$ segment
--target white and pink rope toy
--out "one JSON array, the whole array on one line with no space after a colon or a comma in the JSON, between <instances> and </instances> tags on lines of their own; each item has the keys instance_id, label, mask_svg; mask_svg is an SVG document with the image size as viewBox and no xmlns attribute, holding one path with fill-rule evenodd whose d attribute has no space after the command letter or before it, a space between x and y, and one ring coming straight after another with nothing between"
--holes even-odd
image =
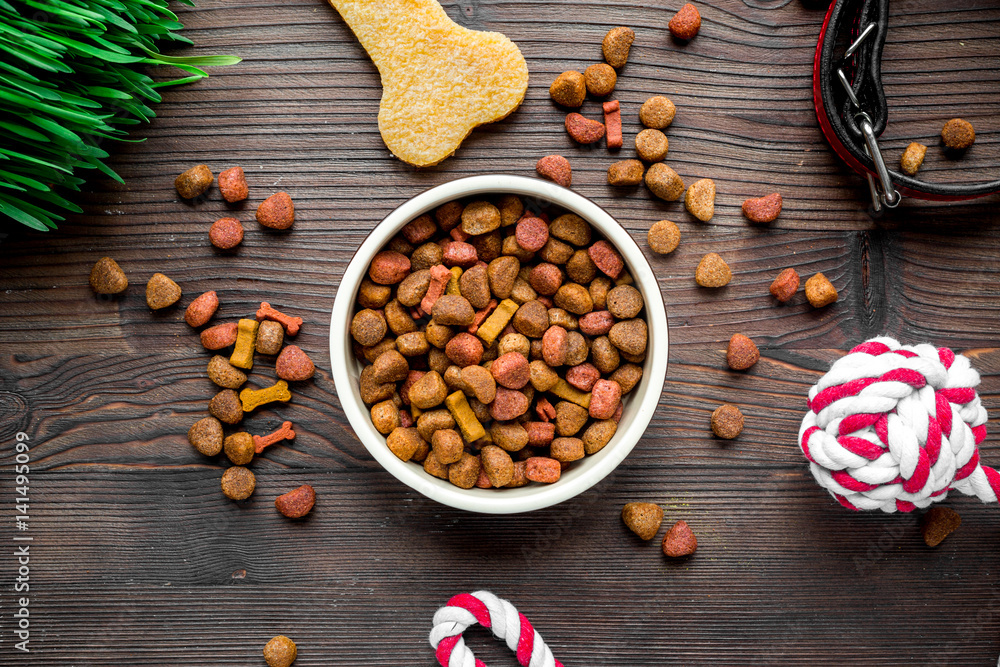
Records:
<instances>
[{"instance_id":1,"label":"white and pink rope toy","mask_svg":"<svg viewBox=\"0 0 1000 667\"><path fill-rule=\"evenodd\" d=\"M985 439L987 415L975 390L981 379L966 357L928 344L905 346L891 338L879 337L857 346L836 362L809 392L809 410L800 427L799 442L816 481L848 509L909 512L943 500L951 489L980 498L984 502L996 502L1000 493L1000 472L980 464L978 445Z\"/></svg>"},{"instance_id":2,"label":"white and pink rope toy","mask_svg":"<svg viewBox=\"0 0 1000 667\"><path fill-rule=\"evenodd\" d=\"M519 664L525 667L563 667L524 615L519 613L512 604L486 591L458 594L435 613L429 639L441 667L486 667L485 663L477 659L465 644L462 634L471 625L477 623L492 630L495 637L505 641L508 647L515 652Z\"/></svg>"}]
</instances>

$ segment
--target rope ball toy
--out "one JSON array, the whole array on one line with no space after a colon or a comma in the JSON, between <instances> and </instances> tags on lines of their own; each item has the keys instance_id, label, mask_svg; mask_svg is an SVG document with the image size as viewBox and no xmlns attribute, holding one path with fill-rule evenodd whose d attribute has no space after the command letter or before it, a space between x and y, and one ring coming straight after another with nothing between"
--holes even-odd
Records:
<instances>
[{"instance_id":1,"label":"rope ball toy","mask_svg":"<svg viewBox=\"0 0 1000 667\"><path fill-rule=\"evenodd\" d=\"M808 394L809 410L803 419L799 434L800 447L817 482L848 509L910 512L944 500L951 489L980 498L984 502L996 502L1000 493L1000 472L980 464L978 446L986 437L987 414L975 389L981 380L967 357L928 344L906 346L889 337L877 337L857 346L833 365Z\"/></svg>"},{"instance_id":2,"label":"rope ball toy","mask_svg":"<svg viewBox=\"0 0 1000 667\"><path fill-rule=\"evenodd\" d=\"M495 637L505 641L508 647L515 652L519 664L523 667L563 667L524 615L518 612L512 604L486 591L457 594L435 613L429 639L441 667L486 667L465 644L462 635L469 626L477 623L492 630Z\"/></svg>"}]
</instances>

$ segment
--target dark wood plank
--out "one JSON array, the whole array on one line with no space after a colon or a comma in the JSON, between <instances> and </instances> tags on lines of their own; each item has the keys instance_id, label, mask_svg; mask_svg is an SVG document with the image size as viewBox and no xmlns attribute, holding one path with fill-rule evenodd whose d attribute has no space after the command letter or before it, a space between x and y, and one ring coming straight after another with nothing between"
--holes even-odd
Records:
<instances>
[{"instance_id":1,"label":"dark wood plank","mask_svg":"<svg viewBox=\"0 0 1000 667\"><path fill-rule=\"evenodd\" d=\"M585 2L462 0L442 3L455 20L471 28L503 31L521 46L532 74L526 101L507 121L475 131L455 156L434 169L415 170L389 157L376 128L379 75L337 13L321 0L204 2L177 8L198 53L239 53L245 61L193 86L166 89L154 122L136 130L145 143L114 145L111 163L127 183L96 179L82 198L86 211L47 236L8 228L0 243L0 477L8 480L16 431L32 437L32 654L23 660L0 641L0 665L256 665L266 639L283 632L300 643L299 665L433 665L426 637L434 610L455 592L488 587L521 607L566 665L995 664L1000 647L994 548L996 509L966 498L948 498L964 525L935 551L923 546L915 517L847 513L813 482L795 441L807 389L845 348L881 333L963 349L983 375L980 393L992 416L983 461L1000 463L998 198L950 206L909 201L877 222L867 217L864 184L835 160L817 128L811 98L812 57L825 3L778 0L713 0L697 3L705 20L699 38L684 46L670 39L665 26L676 6ZM341 276L357 245L380 220L409 196L456 177L492 171L532 175L537 158L562 152L574 163L574 188L610 211L641 245L652 221L674 218L683 232L681 249L667 258L650 256L670 318L671 356L660 404L646 437L604 484L558 507L518 517L475 516L438 505L400 485L374 462L348 427L330 378L329 315ZM892 120L881 141L891 162L911 140L930 146L922 174L935 181L995 178L1000 155L1000 11L976 0L894 2L884 70ZM291 418L300 436L254 463L259 489L246 503L229 503L219 493L220 462L197 456L183 436L214 391L203 373L208 357L177 309L153 316L142 300L145 281L156 270L175 277L189 299L210 288L221 294L220 321L248 315L265 299L306 319L297 341L318 363L317 378L296 388L293 403L248 417L246 428L261 433ZM667 94L678 106L667 159L687 181L710 176L718 184L717 216L707 225L644 191L613 191L604 180L610 162L634 155L629 144L617 154L573 146L546 91L554 75L599 61L601 37L613 25L632 25L639 36L617 86L627 143L638 130L637 108L651 94ZM685 518L699 535L699 552L687 562L671 563L627 533L618 516L623 503L641 498L661 503L670 521ZM171 186L175 174L202 161L216 171L242 163L251 182L251 202L228 208L215 193L194 204L179 201ZM830 276L842 296L834 306L815 312L801 295L780 307L766 294L769 281L784 267ZM280 188L294 196L299 219L290 234L265 233L252 221L255 203ZM133 285L120 299L95 298L86 285L91 264L105 254L120 260ZM975 123L978 143L959 161L946 158L936 140L942 122L957 115ZM285 522L271 507L274 496L302 483L313 484L320 499L304 522ZM233 255L216 254L207 243L207 225L226 213L248 222L246 243ZM724 370L724 344L736 330L755 338L764 358L749 374ZM743 199L774 190L786 198L782 218L764 228L748 226L739 211ZM710 411L724 400L741 405L748 427L737 441L721 443L707 430ZM723 291L702 290L693 283L694 267L705 252L720 252L736 275ZM0 636L9 639L13 560L0 558ZM514 663L483 631L469 631L470 642L489 665ZM12 506L11 486L1 481L0 502ZM13 527L0 521L0 542L9 545ZM251 380L264 384L271 374L263 363Z\"/></svg>"}]
</instances>

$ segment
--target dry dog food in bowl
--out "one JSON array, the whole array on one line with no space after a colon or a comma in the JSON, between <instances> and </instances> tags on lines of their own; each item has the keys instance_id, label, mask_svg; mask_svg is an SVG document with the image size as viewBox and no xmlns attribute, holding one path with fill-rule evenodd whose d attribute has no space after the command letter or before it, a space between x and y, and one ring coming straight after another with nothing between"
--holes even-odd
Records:
<instances>
[{"instance_id":1,"label":"dry dog food in bowl","mask_svg":"<svg viewBox=\"0 0 1000 667\"><path fill-rule=\"evenodd\" d=\"M654 275L633 240L606 212L579 195L544 181L511 176L479 176L443 184L407 202L381 222L358 251L341 282L332 318L331 353L337 390L346 413L364 445L389 472L421 493L451 506L488 513L520 512L552 505L586 490L613 470L640 438L657 404L666 368L667 326L662 300Z\"/></svg>"}]
</instances>

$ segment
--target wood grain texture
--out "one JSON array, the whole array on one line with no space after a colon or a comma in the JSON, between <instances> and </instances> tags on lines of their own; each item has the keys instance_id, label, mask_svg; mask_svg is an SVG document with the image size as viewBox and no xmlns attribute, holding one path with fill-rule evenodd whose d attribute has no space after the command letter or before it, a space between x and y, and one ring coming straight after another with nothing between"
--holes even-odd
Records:
<instances>
[{"instance_id":1,"label":"wood grain texture","mask_svg":"<svg viewBox=\"0 0 1000 667\"><path fill-rule=\"evenodd\" d=\"M13 434L23 430L31 436L32 655L10 652L13 526L0 521L0 665L261 665L260 648L275 633L299 642L299 665L434 665L426 639L433 611L454 593L486 587L513 601L533 622L566 665L994 665L1000 650L997 509L960 496L947 501L963 515L963 526L935 550L924 547L915 517L847 513L813 482L795 443L807 389L847 347L879 333L965 350L984 377L979 391L992 417L982 459L1000 464L1000 242L997 197L951 206L910 201L877 222L865 215L864 184L834 159L817 128L810 94L812 57L825 3L793 0L712 0L700 4L703 32L686 46L672 40L664 26L679 4L471 0L443 3L450 16L470 28L502 31L520 45L532 72L526 103L505 122L475 131L453 159L419 172L388 156L375 125L380 91L377 72L338 15L322 0L203 2L177 10L199 53L239 53L245 61L193 86L166 89L154 122L136 130L145 143L114 145L112 163L126 185L96 179L82 199L86 212L47 236L10 228L0 242L0 507L13 507ZM661 401L646 436L622 465L596 488L555 508L515 517L476 516L437 505L396 482L368 455L345 420L330 376L329 315L344 268L367 233L407 197L455 177L497 171L531 176L539 156L564 153L574 167L574 189L609 210L642 246L650 223L674 218L683 232L680 249L666 258L647 253L667 306L672 346ZM936 181L996 178L1000 155L1000 10L975 0L894 2L884 67L891 122L882 142L890 162L913 140L930 146L922 174ZM292 419L299 436L253 463L259 488L249 501L232 504L218 491L222 466L193 452L184 435L214 392L204 373L207 358L180 309L209 288L220 294L219 321L248 316L263 299L306 319L296 342L317 361L317 377L297 387L292 403L248 416L245 427L259 433ZM600 39L615 24L634 27L638 38L618 83L627 146L616 154L572 145L546 90L557 73L599 61ZM609 163L631 156L639 104L652 94L667 94L679 107L667 160L687 181L710 176L718 185L716 217L707 225L640 189L616 192L604 182ZM669 521L685 518L699 537L699 552L675 564L629 534L617 515L632 499L659 502ZM196 163L245 167L251 201L227 207L214 190L196 203L179 201L171 185L176 174ZM842 296L835 305L817 312L799 295L781 307L766 292L772 278L786 266L830 277ZM281 188L294 197L298 219L291 233L266 232L252 221L256 203ZM133 284L123 297L97 298L86 285L90 266L105 254L117 258ZM156 270L172 276L185 289L180 308L151 315L142 298L145 281ZM945 157L936 138L943 122L957 115L974 122L978 142L959 162ZM316 511L303 522L287 522L271 507L274 497L305 482L318 490ZM708 430L709 413L721 402L738 403L748 419L745 432L734 442L717 441ZM747 374L725 370L724 343L738 330L757 341L764 359ZM233 255L213 251L207 239L208 224L227 213L245 221L246 241ZM732 284L715 292L694 285L694 267L706 252L719 252L735 271ZM749 226L739 211L744 198L781 191L785 211L770 227ZM467 635L488 665L514 665L514 660L481 629ZM250 382L267 385L271 371L261 362ZM597 117L599 105L588 100L582 112Z\"/></svg>"}]
</instances>

